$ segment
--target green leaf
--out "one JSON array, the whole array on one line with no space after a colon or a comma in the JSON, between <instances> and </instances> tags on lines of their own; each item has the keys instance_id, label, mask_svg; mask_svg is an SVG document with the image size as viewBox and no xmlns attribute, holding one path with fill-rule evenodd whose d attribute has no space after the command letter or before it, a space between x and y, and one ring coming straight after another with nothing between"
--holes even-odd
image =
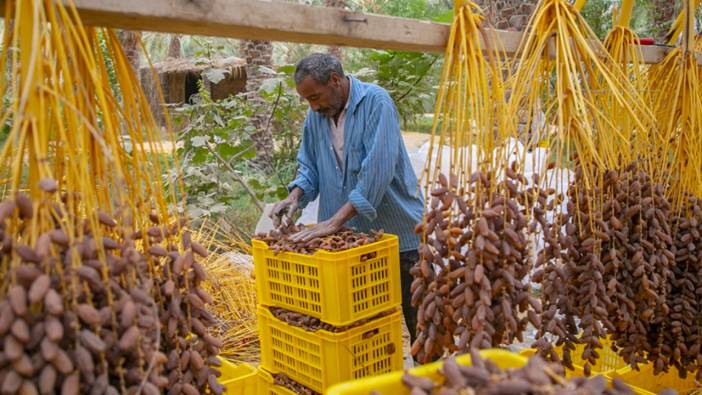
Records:
<instances>
[{"instance_id":1,"label":"green leaf","mask_svg":"<svg viewBox=\"0 0 702 395\"><path fill-rule=\"evenodd\" d=\"M202 164L206 162L208 158L209 154L209 153L206 149L202 148L197 148L191 160L192 163L196 165Z\"/></svg>"},{"instance_id":2,"label":"green leaf","mask_svg":"<svg viewBox=\"0 0 702 395\"><path fill-rule=\"evenodd\" d=\"M217 127L212 130L212 134L219 137L223 139L227 139L231 133L231 129L228 127Z\"/></svg>"},{"instance_id":3,"label":"green leaf","mask_svg":"<svg viewBox=\"0 0 702 395\"><path fill-rule=\"evenodd\" d=\"M252 159L256 158L256 154L257 154L256 150L254 146L251 146L246 152L246 153L241 156L245 159Z\"/></svg>"},{"instance_id":4,"label":"green leaf","mask_svg":"<svg viewBox=\"0 0 702 395\"><path fill-rule=\"evenodd\" d=\"M295 65L285 65L277 67L277 71L279 73L292 74L295 70Z\"/></svg>"},{"instance_id":5,"label":"green leaf","mask_svg":"<svg viewBox=\"0 0 702 395\"><path fill-rule=\"evenodd\" d=\"M242 148L239 146L233 146L227 143L222 143L222 144L217 145L216 152L225 159L229 159L231 157L242 151Z\"/></svg>"},{"instance_id":6,"label":"green leaf","mask_svg":"<svg viewBox=\"0 0 702 395\"><path fill-rule=\"evenodd\" d=\"M229 122L227 126L227 131L229 134L229 131L238 129L246 119L246 117L234 117L229 119Z\"/></svg>"},{"instance_id":7,"label":"green leaf","mask_svg":"<svg viewBox=\"0 0 702 395\"><path fill-rule=\"evenodd\" d=\"M262 184L255 178L250 178L248 181L249 186L254 189L256 190L260 190L264 188Z\"/></svg>"},{"instance_id":8,"label":"green leaf","mask_svg":"<svg viewBox=\"0 0 702 395\"><path fill-rule=\"evenodd\" d=\"M286 187L281 187L278 187L275 192L275 197L276 197L280 200L281 200L285 199L288 195L288 191Z\"/></svg>"}]
</instances>

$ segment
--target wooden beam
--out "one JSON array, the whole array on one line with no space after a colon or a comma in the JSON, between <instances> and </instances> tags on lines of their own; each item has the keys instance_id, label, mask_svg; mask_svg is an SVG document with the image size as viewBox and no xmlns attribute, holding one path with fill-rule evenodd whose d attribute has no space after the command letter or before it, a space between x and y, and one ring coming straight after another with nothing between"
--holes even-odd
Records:
<instances>
[{"instance_id":1,"label":"wooden beam","mask_svg":"<svg viewBox=\"0 0 702 395\"><path fill-rule=\"evenodd\" d=\"M449 34L450 25L412 19L351 12L335 8L317 7L272 0L73 0L85 24L135 30L190 34L248 39L385 49L422 52L443 53ZM500 40L507 56L514 56L518 50L522 33L497 30L496 33ZM645 63L660 63L671 48L659 46L643 46L642 51ZM62 0L67 3L72 0Z\"/></svg>"},{"instance_id":2,"label":"wooden beam","mask_svg":"<svg viewBox=\"0 0 702 395\"><path fill-rule=\"evenodd\" d=\"M334 8L316 7L278 1L246 0L73 0L86 24L129 29L239 38L244 39L307 43L327 45L377 48L442 53L449 34L449 25L403 18L355 13Z\"/></svg>"}]
</instances>

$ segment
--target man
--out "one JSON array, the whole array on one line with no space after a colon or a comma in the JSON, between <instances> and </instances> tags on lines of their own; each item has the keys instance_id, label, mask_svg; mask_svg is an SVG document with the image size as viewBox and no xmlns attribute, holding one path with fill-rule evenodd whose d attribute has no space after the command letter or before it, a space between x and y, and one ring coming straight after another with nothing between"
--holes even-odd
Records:
<instances>
[{"instance_id":1,"label":"man","mask_svg":"<svg viewBox=\"0 0 702 395\"><path fill-rule=\"evenodd\" d=\"M299 165L297 178L290 184L288 197L273 208L271 216L276 227L283 221L291 222L296 211L304 207L319 195L318 225L294 234L292 239L305 241L335 233L345 226L365 232L382 229L400 237L400 252L403 312L413 341L416 327L416 312L410 305L412 278L408 271L419 259L417 251L419 238L414 232L414 226L422 220L423 200L417 189L417 179L410 162L400 131L397 111L392 100L386 91L377 85L365 83L345 75L338 59L330 55L317 53L304 58L297 66L294 76L298 94L309 102L310 108L305 120L301 145L297 160Z\"/></svg>"}]
</instances>

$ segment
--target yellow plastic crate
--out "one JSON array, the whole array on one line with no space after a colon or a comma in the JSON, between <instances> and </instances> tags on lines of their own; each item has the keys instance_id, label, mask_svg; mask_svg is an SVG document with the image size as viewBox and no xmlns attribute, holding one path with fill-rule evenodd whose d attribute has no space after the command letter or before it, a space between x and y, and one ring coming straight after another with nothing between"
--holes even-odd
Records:
<instances>
[{"instance_id":1,"label":"yellow plastic crate","mask_svg":"<svg viewBox=\"0 0 702 395\"><path fill-rule=\"evenodd\" d=\"M384 395L406 395L410 393L409 389L403 385L401 379L404 371L398 371L378 376L344 383L333 386L326 393L326 395L368 395L374 390ZM519 368L526 365L527 361L526 357L507 351L498 349L482 350L480 353L483 358L489 359L496 363L500 368ZM442 382L442 376L436 372L442 367L443 363L440 361L418 367L409 370L409 373L420 376L428 377L438 382ZM471 358L469 354L457 357L458 364L471 365Z\"/></svg>"},{"instance_id":2,"label":"yellow plastic crate","mask_svg":"<svg viewBox=\"0 0 702 395\"><path fill-rule=\"evenodd\" d=\"M259 367L258 372L258 391L257 395L296 395L295 392L282 386L274 384L274 380L272 375L264 369Z\"/></svg>"},{"instance_id":3,"label":"yellow plastic crate","mask_svg":"<svg viewBox=\"0 0 702 395\"><path fill-rule=\"evenodd\" d=\"M595 375L599 374L612 377L617 370L629 366L616 352L611 349L611 343L608 338L599 340L604 345L602 349L597 350L599 357L595 366L591 366L591 374ZM575 370L566 369L566 376L568 377L584 375L583 368L585 362L581 358L585 345L583 344L577 344L574 351L570 353ZM536 349L525 349L520 352L520 355L528 357L536 353ZM556 352L562 356L562 347L557 347Z\"/></svg>"},{"instance_id":4,"label":"yellow plastic crate","mask_svg":"<svg viewBox=\"0 0 702 395\"><path fill-rule=\"evenodd\" d=\"M604 348L598 351L600 355L596 365L591 368L593 374L601 374L609 378L618 378L630 386L636 394L645 395L654 395L667 388L673 389L682 394L700 388L698 384L691 375L686 379L681 379L673 367L669 373L653 375L653 367L649 365L640 365L640 370L636 371L629 365L615 352L611 348L611 341L607 339L600 340ZM575 350L572 354L575 371L566 370L566 376L578 376L583 375L583 362L580 358L585 345L577 345ZM526 349L519 353L527 357L535 353L535 349ZM560 347L556 349L560 354Z\"/></svg>"},{"instance_id":5,"label":"yellow plastic crate","mask_svg":"<svg viewBox=\"0 0 702 395\"><path fill-rule=\"evenodd\" d=\"M386 234L378 242L339 252L319 251L313 255L307 255L283 252L277 255L263 241L253 240L253 252L256 280L257 296L260 303L267 306L280 307L314 317L335 326L345 326L361 319L367 318L401 305L401 297L398 237Z\"/></svg>"},{"instance_id":6,"label":"yellow plastic crate","mask_svg":"<svg viewBox=\"0 0 702 395\"><path fill-rule=\"evenodd\" d=\"M325 331L308 332L302 329L288 324L274 317L267 308L259 306L257 315L261 350L261 366L272 373L285 373L292 379L313 390L321 393L331 385L348 380L376 375L402 369L403 364L402 345L402 317L399 309L390 315L340 333L333 333Z\"/></svg>"},{"instance_id":7,"label":"yellow plastic crate","mask_svg":"<svg viewBox=\"0 0 702 395\"><path fill-rule=\"evenodd\" d=\"M680 394L685 394L700 388L699 384L694 380L694 374L688 374L687 379L681 379L678 374L676 368L671 368L668 373L663 373L658 375L654 375L653 368L651 365L641 366L639 372L628 366L616 371L613 376L618 378L633 387L636 394L643 395L655 395L665 389L674 389Z\"/></svg>"},{"instance_id":8,"label":"yellow plastic crate","mask_svg":"<svg viewBox=\"0 0 702 395\"><path fill-rule=\"evenodd\" d=\"M258 384L257 369L247 364L235 364L225 359L220 358L222 365L220 368L222 374L219 379L220 384L226 387L226 394L245 395L258 395Z\"/></svg>"}]
</instances>

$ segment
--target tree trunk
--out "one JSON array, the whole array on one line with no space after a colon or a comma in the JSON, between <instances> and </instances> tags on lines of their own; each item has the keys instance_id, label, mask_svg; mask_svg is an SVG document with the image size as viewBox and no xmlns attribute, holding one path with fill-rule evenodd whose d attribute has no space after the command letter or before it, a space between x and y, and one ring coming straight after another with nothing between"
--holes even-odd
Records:
<instances>
[{"instance_id":1,"label":"tree trunk","mask_svg":"<svg viewBox=\"0 0 702 395\"><path fill-rule=\"evenodd\" d=\"M676 4L678 2L671 0L654 0L653 3L654 7L653 14L653 29L654 37L657 43L662 44L666 43L666 36L672 24L672 22L675 16Z\"/></svg>"},{"instance_id":2,"label":"tree trunk","mask_svg":"<svg viewBox=\"0 0 702 395\"><path fill-rule=\"evenodd\" d=\"M140 33L127 30L120 31L118 36L126 57L137 78L139 78L140 60L139 45Z\"/></svg>"},{"instance_id":3,"label":"tree trunk","mask_svg":"<svg viewBox=\"0 0 702 395\"><path fill-rule=\"evenodd\" d=\"M334 56L338 59L343 63L343 51L341 47L335 46L328 46L328 53ZM346 0L325 0L325 7L341 8L342 9L346 7Z\"/></svg>"},{"instance_id":4,"label":"tree trunk","mask_svg":"<svg viewBox=\"0 0 702 395\"><path fill-rule=\"evenodd\" d=\"M269 115L264 101L257 92L263 81L268 77L260 69L261 66L272 68L272 51L273 47L271 41L247 40L242 40L240 44L240 53L246 61L246 67L247 81L246 86L248 99L254 107L254 113L252 120L257 130L253 137L255 141L257 153L257 161L260 166L270 162L274 148L272 131L267 123Z\"/></svg>"},{"instance_id":5,"label":"tree trunk","mask_svg":"<svg viewBox=\"0 0 702 395\"><path fill-rule=\"evenodd\" d=\"M182 57L181 48L181 42L179 34L172 34L170 38L167 56L167 58L172 58L177 59Z\"/></svg>"},{"instance_id":6,"label":"tree trunk","mask_svg":"<svg viewBox=\"0 0 702 395\"><path fill-rule=\"evenodd\" d=\"M539 0L477 0L476 2L483 10L485 16L490 24L496 28L504 30L521 31L525 29L532 14Z\"/></svg>"}]
</instances>

